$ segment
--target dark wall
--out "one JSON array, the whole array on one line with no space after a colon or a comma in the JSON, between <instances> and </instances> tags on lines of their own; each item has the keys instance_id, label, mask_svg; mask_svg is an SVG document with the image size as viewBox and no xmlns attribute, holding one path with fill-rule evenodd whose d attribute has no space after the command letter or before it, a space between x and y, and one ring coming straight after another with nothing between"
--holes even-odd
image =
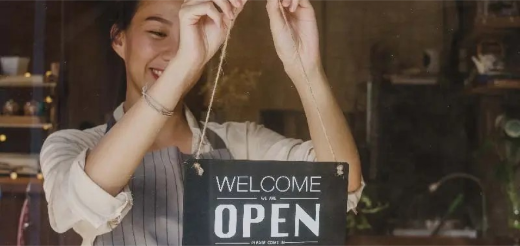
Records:
<instances>
[{"instance_id":1,"label":"dark wall","mask_svg":"<svg viewBox=\"0 0 520 246\"><path fill-rule=\"evenodd\" d=\"M33 57L35 14L35 1L0 1L0 56L16 56ZM59 1L45 1L46 9L45 13L46 15L45 35L44 66L45 70L49 70L51 62L59 61L60 57L60 26L61 14ZM31 64L28 69L31 73Z\"/></svg>"},{"instance_id":2,"label":"dark wall","mask_svg":"<svg viewBox=\"0 0 520 246\"><path fill-rule=\"evenodd\" d=\"M392 209L399 221L396 225L402 227L413 221L423 221L444 215L453 201L460 194L465 194L465 203L453 217L463 220L475 215L478 221L478 208L480 207L478 187L470 183L466 185L462 182L449 182L440 187L438 192L430 194L428 190L429 185L437 181L446 174L457 172L467 172L470 165L470 150L468 146L467 118L467 98L456 91L436 86L430 86L382 85L378 99L379 113L379 142L377 172L377 182L381 184L381 194L393 205ZM476 221L461 221L471 225Z\"/></svg>"},{"instance_id":3,"label":"dark wall","mask_svg":"<svg viewBox=\"0 0 520 246\"><path fill-rule=\"evenodd\" d=\"M97 125L105 122L105 115L113 109L116 102L116 92L119 85L121 70L117 68L118 59L110 48L108 26L108 6L106 2L90 1L66 1L65 6L66 12L65 17L64 38L66 70L64 81L64 91L66 103L63 103L61 122L63 123L62 128L77 128L84 121L92 122Z\"/></svg>"}]
</instances>

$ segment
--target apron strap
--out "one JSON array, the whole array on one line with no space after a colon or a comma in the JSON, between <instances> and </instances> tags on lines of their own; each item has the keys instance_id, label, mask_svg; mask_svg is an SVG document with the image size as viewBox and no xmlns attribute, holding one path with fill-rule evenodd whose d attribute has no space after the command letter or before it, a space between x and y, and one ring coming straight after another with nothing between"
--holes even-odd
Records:
<instances>
[{"instance_id":1,"label":"apron strap","mask_svg":"<svg viewBox=\"0 0 520 246\"><path fill-rule=\"evenodd\" d=\"M113 115L112 113L107 123L106 124L107 126L106 127L105 134L107 134L110 129L116 124L116 121Z\"/></svg>"}]
</instances>

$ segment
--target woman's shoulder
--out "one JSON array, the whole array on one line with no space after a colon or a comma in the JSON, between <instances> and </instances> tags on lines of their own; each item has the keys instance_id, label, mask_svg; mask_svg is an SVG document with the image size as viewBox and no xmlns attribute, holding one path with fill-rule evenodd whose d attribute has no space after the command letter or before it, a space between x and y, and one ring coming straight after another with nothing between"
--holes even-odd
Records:
<instances>
[{"instance_id":1,"label":"woman's shoulder","mask_svg":"<svg viewBox=\"0 0 520 246\"><path fill-rule=\"evenodd\" d=\"M246 121L242 122L231 121L227 121L227 122L220 123L214 122L208 122L207 127L211 130L218 132L242 132L249 128L253 126L257 126L257 124L253 122ZM205 122L201 122L202 125Z\"/></svg>"},{"instance_id":2,"label":"woman's shoulder","mask_svg":"<svg viewBox=\"0 0 520 246\"><path fill-rule=\"evenodd\" d=\"M255 136L261 137L272 134L273 132L267 128L262 124L250 121L237 122L235 121L229 121L222 123L208 122L207 128L217 133L221 137L226 138L230 138L237 139L235 138L257 137Z\"/></svg>"},{"instance_id":3,"label":"woman's shoulder","mask_svg":"<svg viewBox=\"0 0 520 246\"><path fill-rule=\"evenodd\" d=\"M76 147L81 149L94 147L97 144L104 134L106 128L106 124L83 130L71 129L66 129L57 131L51 134L44 142L43 149L51 147L62 147L66 146L71 147Z\"/></svg>"}]
</instances>

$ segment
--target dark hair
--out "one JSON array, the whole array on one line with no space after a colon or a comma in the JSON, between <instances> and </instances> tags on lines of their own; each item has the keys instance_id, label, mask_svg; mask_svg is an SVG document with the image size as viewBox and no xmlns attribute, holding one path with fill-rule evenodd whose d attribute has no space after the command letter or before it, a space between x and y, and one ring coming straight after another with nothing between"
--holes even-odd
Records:
<instances>
[{"instance_id":1,"label":"dark hair","mask_svg":"<svg viewBox=\"0 0 520 246\"><path fill-rule=\"evenodd\" d=\"M109 14L107 19L105 33L109 33L110 37L107 43L110 47L115 40L115 38L123 31L127 31L138 8L140 0L116 0L109 2L108 14ZM112 107L114 108L124 101L126 97L127 84L126 71L124 63L120 57L110 48L110 52L108 56L108 60L112 71L109 76L111 81L117 81L115 90L116 92Z\"/></svg>"},{"instance_id":2,"label":"dark hair","mask_svg":"<svg viewBox=\"0 0 520 246\"><path fill-rule=\"evenodd\" d=\"M121 32L126 30L130 25L133 18L137 10L139 4L139 0L118 0L114 2L113 11L114 15L110 21L112 26L116 29L112 30L111 28L110 37L112 42Z\"/></svg>"}]
</instances>

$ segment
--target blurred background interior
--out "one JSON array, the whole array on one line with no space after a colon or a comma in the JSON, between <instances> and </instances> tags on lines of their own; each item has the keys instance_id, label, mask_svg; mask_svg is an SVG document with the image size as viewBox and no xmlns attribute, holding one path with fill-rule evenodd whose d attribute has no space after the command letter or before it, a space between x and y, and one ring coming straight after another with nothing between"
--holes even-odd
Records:
<instances>
[{"instance_id":1,"label":"blurred background interior","mask_svg":"<svg viewBox=\"0 0 520 246\"><path fill-rule=\"evenodd\" d=\"M331 86L353 130L362 160L363 174L368 185L359 204L358 215L345 214L348 222L347 244L412 245L465 245L518 243L520 236L520 207L518 169L520 158L520 2L514 1L312 1L318 17L323 64ZM50 229L39 167L38 155L44 139L54 131L67 128L83 129L104 123L111 112L123 99L123 70L109 43L110 14L107 1L9 1L0 1L0 106L0 245L74 245L80 242L74 232L58 235ZM300 100L275 53L263 1L250 1L233 30L215 110L211 116L214 121L257 121L288 137L310 139ZM186 101L197 116L203 116L206 109L208 91L216 67L213 61Z\"/></svg>"}]
</instances>

